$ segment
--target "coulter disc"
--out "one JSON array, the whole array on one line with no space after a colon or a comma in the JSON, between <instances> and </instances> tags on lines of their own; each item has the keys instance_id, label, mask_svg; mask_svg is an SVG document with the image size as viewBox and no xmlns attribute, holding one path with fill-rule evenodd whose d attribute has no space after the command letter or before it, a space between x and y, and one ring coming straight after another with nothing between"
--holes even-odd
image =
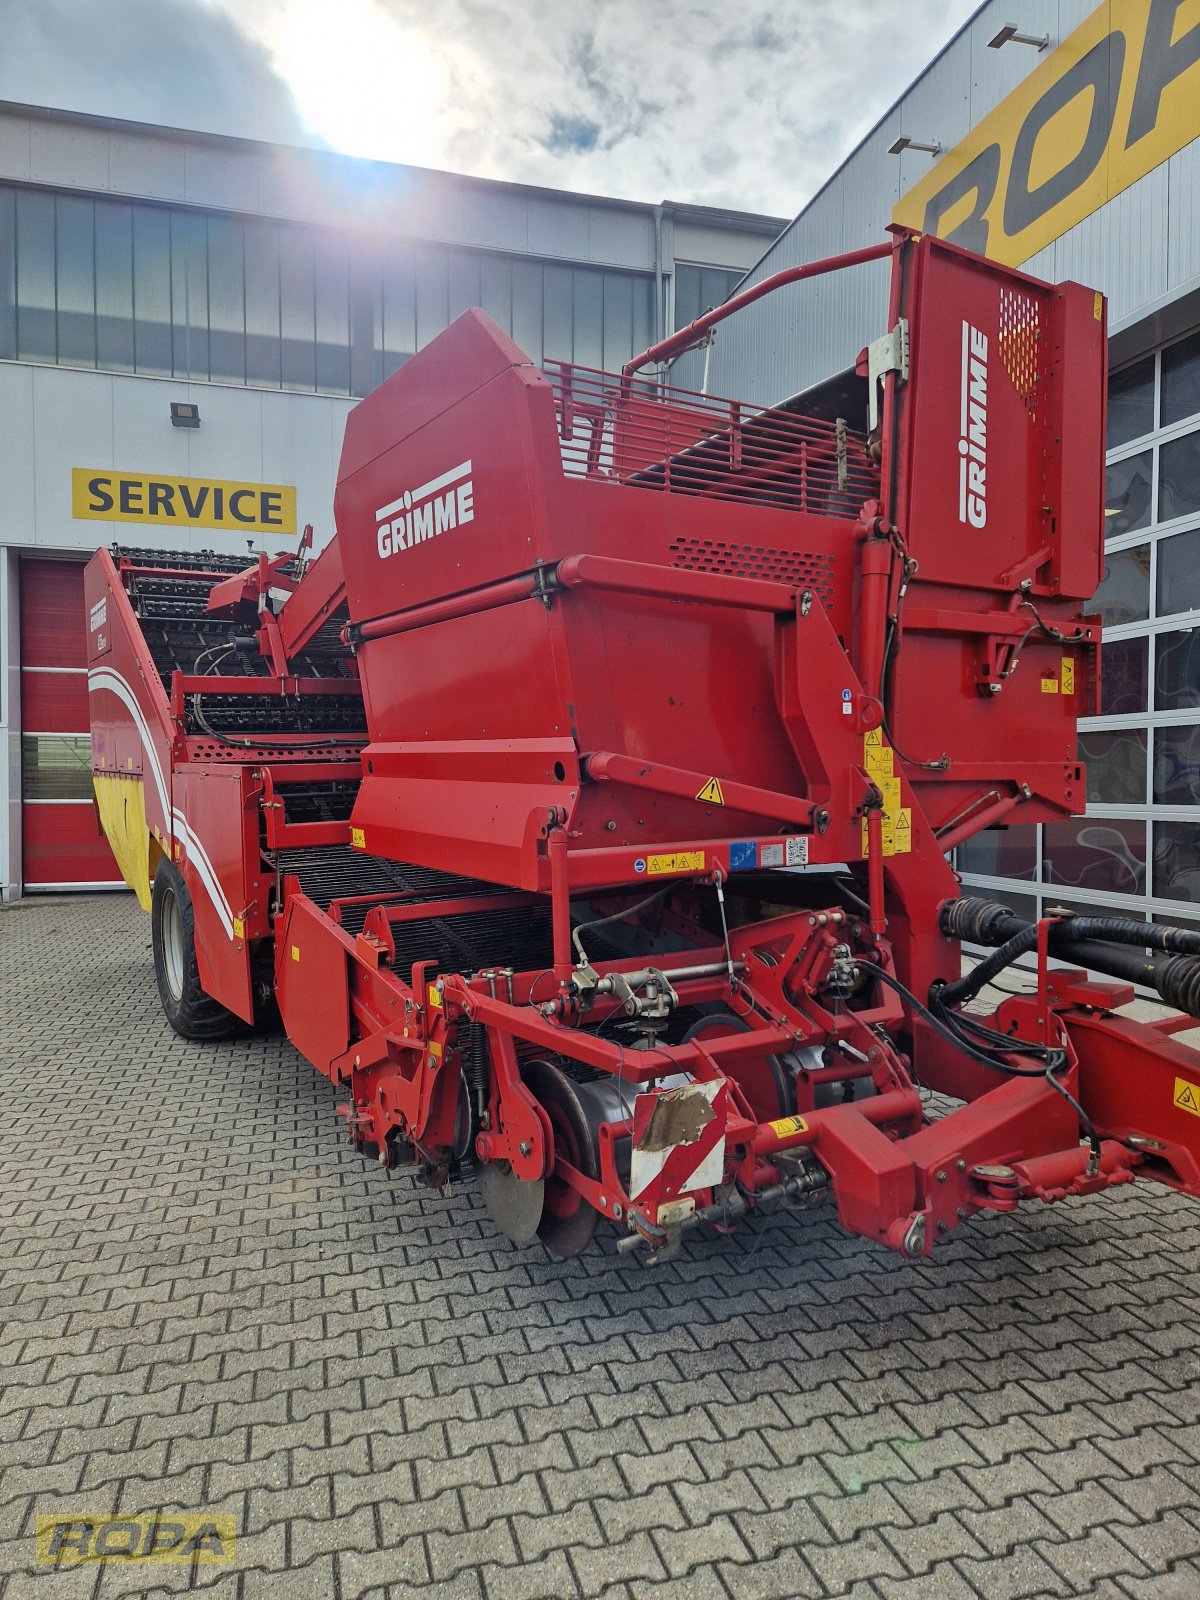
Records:
<instances>
[{"instance_id":1,"label":"coulter disc","mask_svg":"<svg viewBox=\"0 0 1200 1600\"><path fill-rule=\"evenodd\" d=\"M560 1068L547 1061L535 1060L525 1063L522 1072L523 1079L548 1116L553 1133L555 1158L566 1161L591 1180L599 1179L599 1160L595 1140L572 1081ZM579 1255L591 1241L597 1222L597 1210L552 1170L545 1182L545 1204L536 1231L544 1246L554 1256L565 1259Z\"/></svg>"},{"instance_id":2,"label":"coulter disc","mask_svg":"<svg viewBox=\"0 0 1200 1600\"><path fill-rule=\"evenodd\" d=\"M522 1245L530 1243L539 1233L539 1223L543 1213L545 1180L523 1181L514 1176L507 1161L484 1163L479 1170L479 1179L486 1209L499 1230L514 1244Z\"/></svg>"}]
</instances>

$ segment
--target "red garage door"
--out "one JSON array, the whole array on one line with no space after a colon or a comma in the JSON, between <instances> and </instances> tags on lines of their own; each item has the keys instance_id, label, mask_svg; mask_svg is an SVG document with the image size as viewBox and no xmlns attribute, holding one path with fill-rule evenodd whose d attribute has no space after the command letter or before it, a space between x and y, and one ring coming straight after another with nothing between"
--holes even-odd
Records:
<instances>
[{"instance_id":1,"label":"red garage door","mask_svg":"<svg viewBox=\"0 0 1200 1600\"><path fill-rule=\"evenodd\" d=\"M22 560L20 569L23 877L26 891L103 886L121 882L120 873L98 826L92 800L82 564L58 561Z\"/></svg>"}]
</instances>

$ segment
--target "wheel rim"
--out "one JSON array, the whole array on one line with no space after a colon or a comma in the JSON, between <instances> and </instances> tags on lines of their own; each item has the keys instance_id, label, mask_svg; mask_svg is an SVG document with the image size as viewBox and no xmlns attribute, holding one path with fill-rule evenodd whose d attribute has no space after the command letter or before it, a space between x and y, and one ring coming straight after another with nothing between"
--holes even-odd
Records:
<instances>
[{"instance_id":1,"label":"wheel rim","mask_svg":"<svg viewBox=\"0 0 1200 1600\"><path fill-rule=\"evenodd\" d=\"M546 1114L551 1126L554 1154L593 1180L599 1175L598 1157L571 1081L557 1066L545 1061L531 1061L522 1069L525 1081ZM545 1182L543 1211L536 1231L544 1246L555 1256L568 1259L583 1252L593 1236L599 1216L581 1195L552 1170Z\"/></svg>"},{"instance_id":2,"label":"wheel rim","mask_svg":"<svg viewBox=\"0 0 1200 1600\"><path fill-rule=\"evenodd\" d=\"M173 890L168 889L164 895L162 904L161 933L165 978L172 997L177 1001L182 1000L184 975L184 954L185 940L182 914L178 899Z\"/></svg>"}]
</instances>

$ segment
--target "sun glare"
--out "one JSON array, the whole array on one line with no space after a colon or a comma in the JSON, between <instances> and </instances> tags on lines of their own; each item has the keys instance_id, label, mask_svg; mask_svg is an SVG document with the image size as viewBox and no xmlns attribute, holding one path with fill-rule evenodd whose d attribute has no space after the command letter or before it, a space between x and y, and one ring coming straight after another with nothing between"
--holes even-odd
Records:
<instances>
[{"instance_id":1,"label":"sun glare","mask_svg":"<svg viewBox=\"0 0 1200 1600\"><path fill-rule=\"evenodd\" d=\"M445 71L426 46L391 20L372 0L299 0L288 9L274 44L275 64L287 81L310 128L339 150L353 155L419 165L438 165L441 146L438 112L443 98Z\"/></svg>"}]
</instances>

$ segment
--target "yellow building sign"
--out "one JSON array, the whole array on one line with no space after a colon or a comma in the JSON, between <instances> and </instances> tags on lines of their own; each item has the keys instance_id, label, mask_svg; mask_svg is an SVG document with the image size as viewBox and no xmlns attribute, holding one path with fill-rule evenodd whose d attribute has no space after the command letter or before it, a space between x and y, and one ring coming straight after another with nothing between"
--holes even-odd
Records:
<instances>
[{"instance_id":1,"label":"yellow building sign","mask_svg":"<svg viewBox=\"0 0 1200 1600\"><path fill-rule=\"evenodd\" d=\"M901 198L893 213L894 222L950 240L1009 266L1018 266L1200 135L1200 0L1105 0L1003 101Z\"/></svg>"},{"instance_id":2,"label":"yellow building sign","mask_svg":"<svg viewBox=\"0 0 1200 1600\"><path fill-rule=\"evenodd\" d=\"M159 474L116 472L101 469L73 468L72 473L72 509L75 519L125 522L194 527L238 533L274 533L286 535L296 532L296 490L293 486L191 478Z\"/></svg>"}]
</instances>

